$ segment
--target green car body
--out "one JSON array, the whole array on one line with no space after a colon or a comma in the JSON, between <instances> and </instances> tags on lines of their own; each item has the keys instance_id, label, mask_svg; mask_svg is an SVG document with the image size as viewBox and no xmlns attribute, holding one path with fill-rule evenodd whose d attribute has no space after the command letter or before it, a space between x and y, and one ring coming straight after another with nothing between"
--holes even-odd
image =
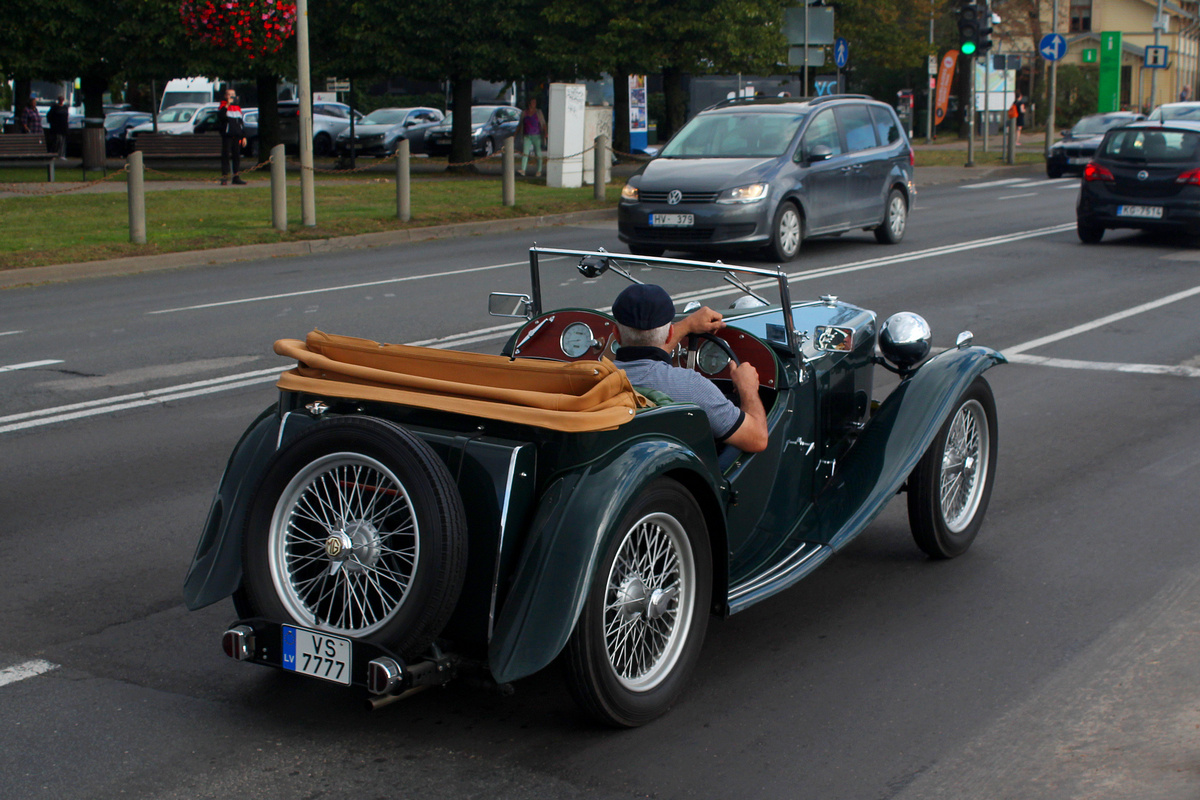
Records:
<instances>
[{"instance_id":1,"label":"green car body","mask_svg":"<svg viewBox=\"0 0 1200 800\"><path fill-rule=\"evenodd\" d=\"M468 538L465 579L445 626L438 634L439 653L452 646L501 685L544 669L564 651L580 623L592 586L603 579L604 556L625 532L620 524L648 487L667 477L691 495L703 516L711 549L711 614L727 617L788 588L861 533L907 483L981 373L1004 360L995 350L965 343L902 370L900 383L878 403L871 400L879 330L873 313L833 299L792 304L781 278L781 303L725 312L727 329L752 338L775 359L777 382L768 393L769 447L758 453L720 453L702 410L691 404L670 402L639 410L632 420L611 430L574 433L397 404L315 396L287 391L254 421L234 449L223 475L183 590L188 607L195 610L237 593L243 582L244 538L256 492L275 454L323 422L340 416L369 418L404 429L428 445L444 463L464 501ZM541 318L537 256L548 252L585 257L587 252L534 250L534 297L526 301L533 317L518 332L526 332ZM837 329L849 335L841 349L822 349L820 332ZM279 665L253 652L246 659ZM609 722L637 724L602 712ZM352 683L370 683L357 674Z\"/></svg>"}]
</instances>

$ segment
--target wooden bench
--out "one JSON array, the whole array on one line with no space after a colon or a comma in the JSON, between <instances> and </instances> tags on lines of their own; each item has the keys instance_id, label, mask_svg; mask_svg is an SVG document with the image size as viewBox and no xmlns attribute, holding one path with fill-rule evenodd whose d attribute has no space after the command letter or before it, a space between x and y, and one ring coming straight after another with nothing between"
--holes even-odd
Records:
<instances>
[{"instance_id":1,"label":"wooden bench","mask_svg":"<svg viewBox=\"0 0 1200 800\"><path fill-rule=\"evenodd\" d=\"M134 148L142 152L144 159L172 159L221 158L221 135L214 133L192 134L156 134L147 132L138 134L134 139Z\"/></svg>"},{"instance_id":2,"label":"wooden bench","mask_svg":"<svg viewBox=\"0 0 1200 800\"><path fill-rule=\"evenodd\" d=\"M41 132L31 134L10 134L0 135L0 164L12 165L16 164L41 163L46 164L48 171L48 180L53 183L55 179L55 161L58 153L47 153L44 136Z\"/></svg>"}]
</instances>

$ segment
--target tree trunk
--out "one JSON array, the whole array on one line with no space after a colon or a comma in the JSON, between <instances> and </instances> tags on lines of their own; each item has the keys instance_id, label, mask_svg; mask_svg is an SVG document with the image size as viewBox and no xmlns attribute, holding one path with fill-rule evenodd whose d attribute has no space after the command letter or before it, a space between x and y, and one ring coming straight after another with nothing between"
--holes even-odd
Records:
<instances>
[{"instance_id":1,"label":"tree trunk","mask_svg":"<svg viewBox=\"0 0 1200 800\"><path fill-rule=\"evenodd\" d=\"M456 75L451 78L452 88L452 136L449 160L451 171L460 172L476 171L473 164L468 163L474 159L471 136L472 76Z\"/></svg>"},{"instance_id":2,"label":"tree trunk","mask_svg":"<svg viewBox=\"0 0 1200 800\"><path fill-rule=\"evenodd\" d=\"M665 120L667 131L663 131L661 121L658 132L658 141L663 144L686 122L687 110L687 97L683 87L683 74L678 68L670 67L662 71L663 86L665 103Z\"/></svg>"},{"instance_id":3,"label":"tree trunk","mask_svg":"<svg viewBox=\"0 0 1200 800\"><path fill-rule=\"evenodd\" d=\"M102 127L104 117L103 96L108 84L107 76L91 75L84 75L81 79L81 86L84 97L85 127Z\"/></svg>"},{"instance_id":4,"label":"tree trunk","mask_svg":"<svg viewBox=\"0 0 1200 800\"><path fill-rule=\"evenodd\" d=\"M257 161L261 163L269 158L272 148L280 142L280 129L278 111L277 77L273 74L260 73L256 77L256 85L258 98L259 118Z\"/></svg>"},{"instance_id":5,"label":"tree trunk","mask_svg":"<svg viewBox=\"0 0 1200 800\"><path fill-rule=\"evenodd\" d=\"M614 104L613 137L612 146L614 150L624 153L631 152L629 116L630 116L629 101L629 71L623 67L618 67L613 70L612 76L614 87Z\"/></svg>"},{"instance_id":6,"label":"tree trunk","mask_svg":"<svg viewBox=\"0 0 1200 800\"><path fill-rule=\"evenodd\" d=\"M30 78L18 78L14 79L13 98L14 103L13 110L18 114L26 107L31 95L31 84L32 82ZM13 122L14 126L13 131L16 133L15 118Z\"/></svg>"}]
</instances>

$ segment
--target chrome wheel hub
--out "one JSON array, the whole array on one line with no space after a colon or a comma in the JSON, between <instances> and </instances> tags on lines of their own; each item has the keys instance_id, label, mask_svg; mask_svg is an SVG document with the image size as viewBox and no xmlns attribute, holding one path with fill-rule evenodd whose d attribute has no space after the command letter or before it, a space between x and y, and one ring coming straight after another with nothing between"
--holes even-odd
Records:
<instances>
[{"instance_id":1,"label":"chrome wheel hub","mask_svg":"<svg viewBox=\"0 0 1200 800\"><path fill-rule=\"evenodd\" d=\"M945 443L940 480L940 509L947 528L956 533L966 528L974 517L983 493L990 450L990 441L986 415L978 401L972 400L960 407L952 421Z\"/></svg>"}]
</instances>

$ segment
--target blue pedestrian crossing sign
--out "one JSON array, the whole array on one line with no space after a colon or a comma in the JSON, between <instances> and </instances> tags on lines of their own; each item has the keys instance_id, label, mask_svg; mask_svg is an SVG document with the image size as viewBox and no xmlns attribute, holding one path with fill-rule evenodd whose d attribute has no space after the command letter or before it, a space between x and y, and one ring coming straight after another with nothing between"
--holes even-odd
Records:
<instances>
[{"instance_id":1,"label":"blue pedestrian crossing sign","mask_svg":"<svg viewBox=\"0 0 1200 800\"><path fill-rule=\"evenodd\" d=\"M1048 61L1054 62L1063 58L1067 51L1067 44L1065 39L1061 34L1054 33L1045 35L1040 41L1039 46L1039 53Z\"/></svg>"},{"instance_id":2,"label":"blue pedestrian crossing sign","mask_svg":"<svg viewBox=\"0 0 1200 800\"><path fill-rule=\"evenodd\" d=\"M840 37L836 39L834 47L835 63L838 68L844 68L848 62L848 42L843 38Z\"/></svg>"}]
</instances>

